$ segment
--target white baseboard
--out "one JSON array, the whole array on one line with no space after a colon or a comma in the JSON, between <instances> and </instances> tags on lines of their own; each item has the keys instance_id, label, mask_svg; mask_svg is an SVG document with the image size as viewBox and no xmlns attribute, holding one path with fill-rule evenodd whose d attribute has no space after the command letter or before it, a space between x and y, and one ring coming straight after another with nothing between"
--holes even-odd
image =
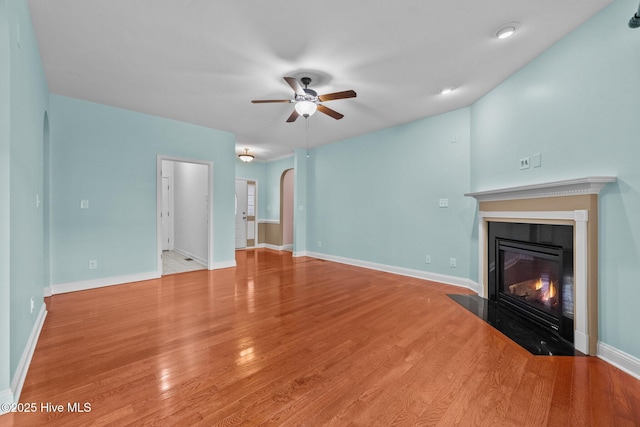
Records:
<instances>
[{"instance_id":1,"label":"white baseboard","mask_svg":"<svg viewBox=\"0 0 640 427\"><path fill-rule=\"evenodd\" d=\"M261 243L253 247L256 248L265 248L280 251L287 251L292 252L293 250L293 245L291 244L280 246L265 243Z\"/></svg>"},{"instance_id":2,"label":"white baseboard","mask_svg":"<svg viewBox=\"0 0 640 427\"><path fill-rule=\"evenodd\" d=\"M311 256L313 255L309 255L311 254L305 251L294 251L292 255L292 257L300 257Z\"/></svg>"},{"instance_id":3,"label":"white baseboard","mask_svg":"<svg viewBox=\"0 0 640 427\"><path fill-rule=\"evenodd\" d=\"M7 410L3 411L2 408L7 404L15 403L14 402L13 393L11 389L7 389L5 390L1 390L0 393L0 415L2 415L8 412Z\"/></svg>"},{"instance_id":4,"label":"white baseboard","mask_svg":"<svg viewBox=\"0 0 640 427\"><path fill-rule=\"evenodd\" d=\"M214 270L228 268L236 267L236 261L234 260L230 260L228 261L216 262L212 264L210 270Z\"/></svg>"},{"instance_id":5,"label":"white baseboard","mask_svg":"<svg viewBox=\"0 0 640 427\"><path fill-rule=\"evenodd\" d=\"M313 252L304 252L305 255L297 255L294 252L294 256L307 256L326 260L355 266L380 271L402 275L461 287L469 289L477 293L481 285L469 279L429 272L401 267L342 257Z\"/></svg>"},{"instance_id":6,"label":"white baseboard","mask_svg":"<svg viewBox=\"0 0 640 427\"><path fill-rule=\"evenodd\" d=\"M68 283L51 285L50 288L51 295L97 288L134 282L161 278L156 271L151 271L153 272L139 273L135 274L104 278L73 282Z\"/></svg>"},{"instance_id":7,"label":"white baseboard","mask_svg":"<svg viewBox=\"0 0 640 427\"><path fill-rule=\"evenodd\" d=\"M47 313L46 306L43 302L37 317L17 367L11 383L11 391L14 402L18 402L26 377L38 339L44 323Z\"/></svg>"},{"instance_id":8,"label":"white baseboard","mask_svg":"<svg viewBox=\"0 0 640 427\"><path fill-rule=\"evenodd\" d=\"M598 342L597 347L597 356L603 360L629 374L639 380L640 380L640 359L630 355L605 343Z\"/></svg>"},{"instance_id":9,"label":"white baseboard","mask_svg":"<svg viewBox=\"0 0 640 427\"><path fill-rule=\"evenodd\" d=\"M263 247L270 249L278 251L282 251L284 248L283 246L279 246L265 243L264 245L266 245Z\"/></svg>"},{"instance_id":10,"label":"white baseboard","mask_svg":"<svg viewBox=\"0 0 640 427\"><path fill-rule=\"evenodd\" d=\"M44 297L51 297L52 295L51 287L49 286L48 286L44 288Z\"/></svg>"},{"instance_id":11,"label":"white baseboard","mask_svg":"<svg viewBox=\"0 0 640 427\"><path fill-rule=\"evenodd\" d=\"M260 243L257 247L270 249L278 251L292 251L293 247L293 245L286 245L280 246L264 243Z\"/></svg>"},{"instance_id":12,"label":"white baseboard","mask_svg":"<svg viewBox=\"0 0 640 427\"><path fill-rule=\"evenodd\" d=\"M178 253L188 258L190 258L206 267L208 264L207 260L200 257L185 250L177 248L172 249Z\"/></svg>"}]
</instances>

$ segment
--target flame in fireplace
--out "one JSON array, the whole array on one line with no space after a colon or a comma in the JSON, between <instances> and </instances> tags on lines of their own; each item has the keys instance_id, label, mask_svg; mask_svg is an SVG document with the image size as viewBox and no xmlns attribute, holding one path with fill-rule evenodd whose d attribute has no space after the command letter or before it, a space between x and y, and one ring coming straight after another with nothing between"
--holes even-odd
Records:
<instances>
[{"instance_id":1,"label":"flame in fireplace","mask_svg":"<svg viewBox=\"0 0 640 427\"><path fill-rule=\"evenodd\" d=\"M540 296L540 300L544 301L548 301L552 299L556 296L557 292L555 284L551 281L541 279L540 277L535 284L535 291L541 290Z\"/></svg>"}]
</instances>

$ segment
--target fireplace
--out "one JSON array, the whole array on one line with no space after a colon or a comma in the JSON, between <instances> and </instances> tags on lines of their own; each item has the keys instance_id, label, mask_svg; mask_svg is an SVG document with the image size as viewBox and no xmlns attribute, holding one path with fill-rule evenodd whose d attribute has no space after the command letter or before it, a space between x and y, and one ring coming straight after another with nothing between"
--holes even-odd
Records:
<instances>
[{"instance_id":1,"label":"fireplace","mask_svg":"<svg viewBox=\"0 0 640 427\"><path fill-rule=\"evenodd\" d=\"M572 301L562 297L562 315L558 332L573 328L573 347L584 354L596 355L598 335L598 194L607 184L616 182L616 177L592 176L582 178L481 191L464 194L479 201L478 225L479 269L478 296L492 304L497 300L495 235L490 243L489 228L496 228L496 224L511 222L546 226L537 231L530 228L522 229L513 236L498 236L505 239L563 247L561 284L563 293L566 288L573 289ZM568 232L555 233L551 237L548 225L565 225L572 230L571 237L558 237ZM568 252L564 242L572 244L572 256ZM542 238L538 241L530 241L530 237L537 235ZM572 275L565 274L570 268ZM572 320L572 326L565 325Z\"/></svg>"},{"instance_id":2,"label":"fireplace","mask_svg":"<svg viewBox=\"0 0 640 427\"><path fill-rule=\"evenodd\" d=\"M494 286L494 297L500 307L511 310L520 318L538 328L544 329L573 344L573 315L574 299L571 245L567 248L561 246L498 238L495 240L496 262ZM529 225L519 224L519 226L532 227Z\"/></svg>"},{"instance_id":3,"label":"fireplace","mask_svg":"<svg viewBox=\"0 0 640 427\"><path fill-rule=\"evenodd\" d=\"M496 222L488 222L489 282L488 299L497 302L501 309L509 310L514 315L533 328L542 329L573 344L574 316L573 227L569 225L562 225Z\"/></svg>"}]
</instances>

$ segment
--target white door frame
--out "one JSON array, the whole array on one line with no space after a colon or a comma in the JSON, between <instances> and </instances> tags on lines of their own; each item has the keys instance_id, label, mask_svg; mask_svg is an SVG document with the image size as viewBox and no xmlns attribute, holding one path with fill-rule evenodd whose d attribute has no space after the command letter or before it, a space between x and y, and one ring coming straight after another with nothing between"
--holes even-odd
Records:
<instances>
[{"instance_id":1,"label":"white door frame","mask_svg":"<svg viewBox=\"0 0 640 427\"><path fill-rule=\"evenodd\" d=\"M259 247L259 222L261 222L258 215L260 199L259 201L259 182L257 179L249 178L244 178L236 177L236 182L240 180L244 181L248 184L250 182L254 183L255 187L254 204L255 211L254 214L255 219L254 224L254 247L247 246L243 248L236 248L236 250L243 249L249 249ZM236 209L237 207L237 195L236 197ZM248 233L249 228L247 228ZM235 231L235 224L234 229Z\"/></svg>"},{"instance_id":2,"label":"white door frame","mask_svg":"<svg viewBox=\"0 0 640 427\"><path fill-rule=\"evenodd\" d=\"M213 256L214 252L213 225L213 162L209 161L171 156L167 156L158 154L157 159L156 188L157 210L156 214L157 236L156 242L157 260L157 271L158 277L162 277L162 236L163 234L161 216L162 208L162 160L206 165L208 170L208 181L207 185L208 189L208 246L207 269L212 270L214 265Z\"/></svg>"},{"instance_id":3,"label":"white door frame","mask_svg":"<svg viewBox=\"0 0 640 427\"><path fill-rule=\"evenodd\" d=\"M247 203L248 183L246 179L240 178L236 178L235 183L235 250L247 248L248 223L247 218ZM238 197L238 186L239 184L243 185L243 192L244 200L240 200ZM244 232L238 235L238 226L239 216L244 216L239 220L243 222L239 226L244 229ZM238 243L241 236L245 236L242 243L239 247ZM241 209L245 210L240 214Z\"/></svg>"},{"instance_id":4,"label":"white door frame","mask_svg":"<svg viewBox=\"0 0 640 427\"><path fill-rule=\"evenodd\" d=\"M163 227L162 240L162 250L173 250L173 232L174 228L173 223L173 201L172 199L173 183L170 182L170 178L165 176L161 176L162 184L162 207L161 222Z\"/></svg>"}]
</instances>

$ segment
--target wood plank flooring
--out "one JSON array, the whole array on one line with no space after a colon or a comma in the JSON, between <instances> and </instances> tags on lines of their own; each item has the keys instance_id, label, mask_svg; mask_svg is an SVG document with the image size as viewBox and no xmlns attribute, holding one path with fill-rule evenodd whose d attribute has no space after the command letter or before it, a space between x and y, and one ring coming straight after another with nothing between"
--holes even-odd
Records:
<instances>
[{"instance_id":1,"label":"wood plank flooring","mask_svg":"<svg viewBox=\"0 0 640 427\"><path fill-rule=\"evenodd\" d=\"M291 258L291 254L261 249L237 252L238 268L177 274L156 280L53 296L48 301L49 312L22 393L21 402L62 404L65 411L0 415L0 426L172 425L239 426L390 426L394 425L531 426L640 426L640 381L594 357L534 357L447 297L446 293L466 293L465 289L308 258ZM73 402L90 404L90 412L71 413L66 405Z\"/></svg>"}]
</instances>

